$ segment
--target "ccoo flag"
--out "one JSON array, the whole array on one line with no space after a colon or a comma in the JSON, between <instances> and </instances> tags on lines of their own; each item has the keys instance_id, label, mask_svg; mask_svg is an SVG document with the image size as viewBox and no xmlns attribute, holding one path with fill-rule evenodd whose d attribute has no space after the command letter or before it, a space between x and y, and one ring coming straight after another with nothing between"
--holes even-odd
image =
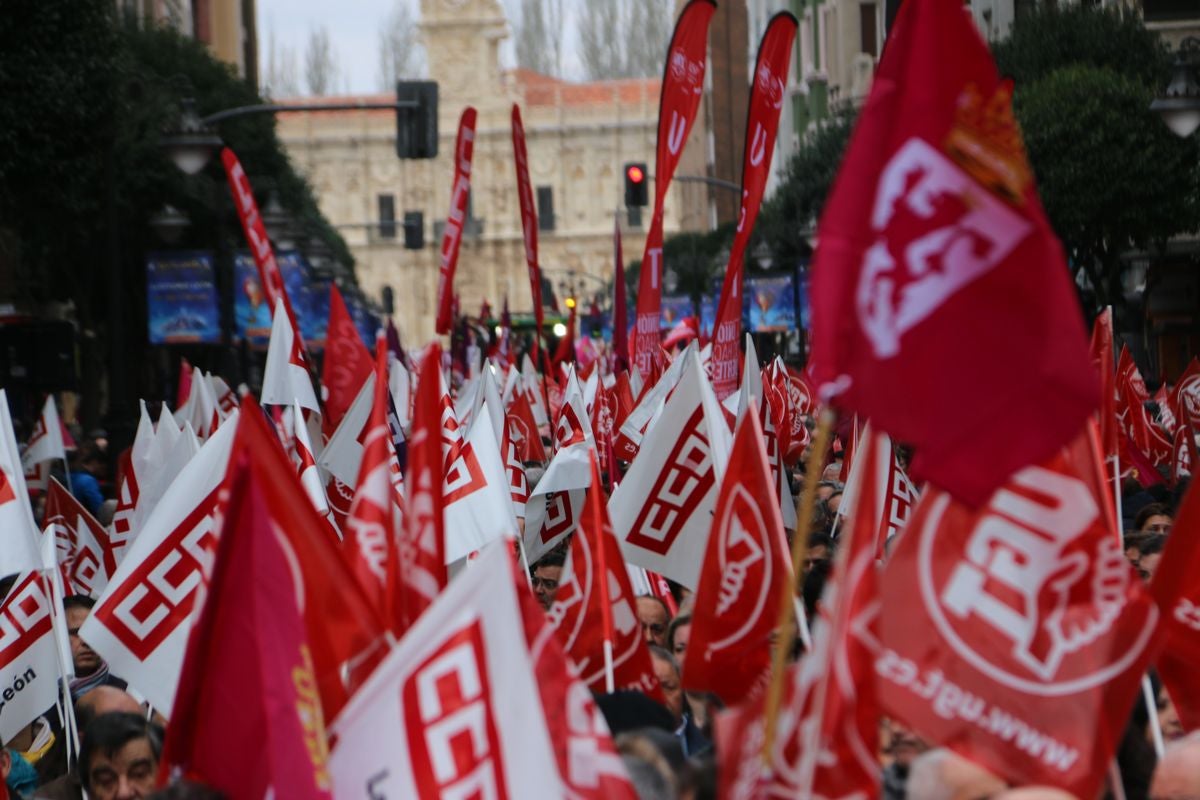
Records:
<instances>
[{"instance_id":1,"label":"ccoo flag","mask_svg":"<svg viewBox=\"0 0 1200 800\"><path fill-rule=\"evenodd\" d=\"M476 110L468 105L461 116L456 140L453 184L451 188L451 203L439 250L438 304L436 326L437 333L443 335L449 333L452 321L453 280L466 219L471 186L472 162L475 134Z\"/></svg>"}]
</instances>

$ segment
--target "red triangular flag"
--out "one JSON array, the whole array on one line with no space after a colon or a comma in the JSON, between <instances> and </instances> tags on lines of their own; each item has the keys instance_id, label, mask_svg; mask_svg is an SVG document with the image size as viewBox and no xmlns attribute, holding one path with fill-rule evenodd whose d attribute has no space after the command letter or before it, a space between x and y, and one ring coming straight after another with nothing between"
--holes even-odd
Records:
<instances>
[{"instance_id":1,"label":"red triangular flag","mask_svg":"<svg viewBox=\"0 0 1200 800\"><path fill-rule=\"evenodd\" d=\"M1090 342L1089 353L1100 380L1101 399L1099 411L1099 420L1101 447L1106 461L1118 455L1118 430L1116 420L1116 378L1113 345L1112 308L1107 306L1095 319Z\"/></svg>"},{"instance_id":2,"label":"red triangular flag","mask_svg":"<svg viewBox=\"0 0 1200 800\"><path fill-rule=\"evenodd\" d=\"M334 432L357 395L372 369L371 358L346 307L340 292L335 284L330 285L330 309L321 381L325 412L322 418L323 433L328 437Z\"/></svg>"}]
</instances>

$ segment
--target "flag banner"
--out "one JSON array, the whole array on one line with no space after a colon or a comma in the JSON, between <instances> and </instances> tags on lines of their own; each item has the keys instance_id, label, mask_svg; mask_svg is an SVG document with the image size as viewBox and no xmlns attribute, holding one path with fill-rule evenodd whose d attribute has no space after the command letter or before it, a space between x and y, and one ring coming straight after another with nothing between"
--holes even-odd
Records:
<instances>
[{"instance_id":1,"label":"flag banner","mask_svg":"<svg viewBox=\"0 0 1200 800\"><path fill-rule=\"evenodd\" d=\"M9 742L28 724L54 706L58 696L58 657L52 622L52 599L37 571L19 573L8 594L0 604L0 684L3 688L0 698L0 741Z\"/></svg>"},{"instance_id":2,"label":"flag banner","mask_svg":"<svg viewBox=\"0 0 1200 800\"><path fill-rule=\"evenodd\" d=\"M529 173L526 137L519 106L514 102L511 114L511 130L525 255L536 325L536 334L533 341L533 353L538 353L544 322L544 312L541 293L541 278L538 257L538 218Z\"/></svg>"},{"instance_id":3,"label":"flag banner","mask_svg":"<svg viewBox=\"0 0 1200 800\"><path fill-rule=\"evenodd\" d=\"M463 112L459 123L454 156L454 174L450 197L450 206L443 233L439 251L440 260L437 293L438 301L436 324L436 332L440 335L449 334L452 322L453 281L469 206L476 119L476 110L469 105Z\"/></svg>"},{"instance_id":4,"label":"flag banner","mask_svg":"<svg viewBox=\"0 0 1200 800\"><path fill-rule=\"evenodd\" d=\"M697 586L718 494L718 487L729 458L731 439L728 425L693 350L689 353L679 382L609 503L609 512L627 560L693 589Z\"/></svg>"},{"instance_id":5,"label":"flag banner","mask_svg":"<svg viewBox=\"0 0 1200 800\"><path fill-rule=\"evenodd\" d=\"M604 653L606 640L611 644L614 687L636 689L661 701L661 692L649 653L645 645L637 612L635 595L621 551L603 502L603 494L596 479L588 490L579 528L571 539L569 555L552 605L548 613L550 623L556 630L564 649L578 670L584 682L595 692L606 692L606 661Z\"/></svg>"},{"instance_id":6,"label":"flag banner","mask_svg":"<svg viewBox=\"0 0 1200 800\"><path fill-rule=\"evenodd\" d=\"M1171 404L1175 419L1181 422L1186 417L1194 427L1200 426L1200 361L1194 356L1177 382L1171 395ZM1148 399L1148 394L1136 366L1124 348L1122 354L1127 362L1125 373L1136 393L1140 403Z\"/></svg>"},{"instance_id":7,"label":"flag banner","mask_svg":"<svg viewBox=\"0 0 1200 800\"><path fill-rule=\"evenodd\" d=\"M590 481L590 471L586 473L590 451L586 445L563 450L551 464L555 471L548 469L530 492L525 504L525 523L523 542L527 557L532 564L576 530Z\"/></svg>"},{"instance_id":8,"label":"flag banner","mask_svg":"<svg viewBox=\"0 0 1200 800\"><path fill-rule=\"evenodd\" d=\"M359 469L362 460L363 442L373 400L375 387L375 376L373 368L360 387L352 403L346 410L340 422L317 459L318 465L334 479L346 487L353 487L357 484ZM333 507L338 507L337 491L330 489L327 494Z\"/></svg>"},{"instance_id":9,"label":"flag banner","mask_svg":"<svg viewBox=\"0 0 1200 800\"><path fill-rule=\"evenodd\" d=\"M160 767L160 775L198 781L234 800L256 800L263 797L331 798L326 733L310 640L306 636L304 613L308 604L323 605L324 597L309 595L291 543L271 514L255 472L246 459L232 466L227 484L230 497L223 503L221 529L207 591L188 644Z\"/></svg>"},{"instance_id":10,"label":"flag banner","mask_svg":"<svg viewBox=\"0 0 1200 800\"><path fill-rule=\"evenodd\" d=\"M152 254L146 257L146 282L148 341L152 344L186 344L190 343L219 344L222 339L213 257L210 252L173 252Z\"/></svg>"},{"instance_id":11,"label":"flag banner","mask_svg":"<svg viewBox=\"0 0 1200 800\"><path fill-rule=\"evenodd\" d=\"M303 343L292 326L288 324L287 310L281 300L275 305L270 342L264 369L261 401L263 405L291 406L294 402L319 414L320 410L303 350Z\"/></svg>"},{"instance_id":12,"label":"flag banner","mask_svg":"<svg viewBox=\"0 0 1200 800\"><path fill-rule=\"evenodd\" d=\"M62 426L53 395L47 395L42 412L36 420L34 429L27 442L21 461L23 467L27 470L33 466L47 461L60 460L65 463L67 458Z\"/></svg>"},{"instance_id":13,"label":"flag banner","mask_svg":"<svg viewBox=\"0 0 1200 800\"><path fill-rule=\"evenodd\" d=\"M739 352L742 312L742 289L745 249L757 218L769 176L780 115L786 95L786 87L793 43L798 25L796 17L787 11L772 16L760 41L749 99L742 172L741 198L737 225L722 286L712 344L712 376L714 392L720 401L737 390Z\"/></svg>"},{"instance_id":14,"label":"flag banner","mask_svg":"<svg viewBox=\"0 0 1200 800\"><path fill-rule=\"evenodd\" d=\"M472 570L472 580L454 580L376 669L331 727L336 740L329 762L335 796L435 799L453 797L559 799L566 795L552 767L556 762L534 677L534 667L526 647L509 552L501 545L485 549Z\"/></svg>"},{"instance_id":15,"label":"flag banner","mask_svg":"<svg viewBox=\"0 0 1200 800\"><path fill-rule=\"evenodd\" d=\"M211 385L200 368L194 367L188 399L175 413L175 419L180 425L187 421L201 439L207 438L219 425L223 418Z\"/></svg>"},{"instance_id":16,"label":"flag banner","mask_svg":"<svg viewBox=\"0 0 1200 800\"><path fill-rule=\"evenodd\" d=\"M330 311L321 381L325 413L322 419L323 430L327 437L331 437L373 369L370 354L360 338L336 284L330 284Z\"/></svg>"},{"instance_id":17,"label":"flag banner","mask_svg":"<svg viewBox=\"0 0 1200 800\"><path fill-rule=\"evenodd\" d=\"M1193 482L1182 501L1173 528L1174 534L1168 537L1158 567L1150 584L1150 590L1161 610L1164 633L1164 645L1156 660L1157 671L1176 709L1185 731L1200 730L1200 674L1195 667L1200 661L1200 585L1195 576L1200 573L1200 538L1196 535L1200 527L1200 488ZM1179 430L1190 430L1190 426L1181 423Z\"/></svg>"},{"instance_id":18,"label":"flag banner","mask_svg":"<svg viewBox=\"0 0 1200 800\"><path fill-rule=\"evenodd\" d=\"M611 341L612 351L610 368L615 372L629 369L629 353L627 303L622 240L619 213L619 208L614 221L614 273Z\"/></svg>"},{"instance_id":19,"label":"flag banner","mask_svg":"<svg viewBox=\"0 0 1200 800\"><path fill-rule=\"evenodd\" d=\"M0 578L17 572L36 571L42 567L41 557L38 549L41 533L35 524L21 464L9 409L6 391L0 387Z\"/></svg>"},{"instance_id":20,"label":"flag banner","mask_svg":"<svg viewBox=\"0 0 1200 800\"><path fill-rule=\"evenodd\" d=\"M575 667L566 656L542 607L528 590L526 581L514 563L513 578L521 611L525 639L534 667L534 675L561 779L568 791L564 796L576 800L637 800L636 792L630 783L624 764L613 743L607 723Z\"/></svg>"},{"instance_id":21,"label":"flag banner","mask_svg":"<svg viewBox=\"0 0 1200 800\"><path fill-rule=\"evenodd\" d=\"M329 516L330 507L315 459L311 440L300 405L297 401L293 406L292 420L293 462L302 485L315 510L322 517Z\"/></svg>"},{"instance_id":22,"label":"flag banner","mask_svg":"<svg viewBox=\"0 0 1200 800\"><path fill-rule=\"evenodd\" d=\"M721 485L696 594L682 684L688 690L717 693L727 706L742 702L761 682L770 667L770 640L776 628L780 593L793 581L789 553L755 404L752 400L735 431L730 458Z\"/></svg>"},{"instance_id":23,"label":"flag banner","mask_svg":"<svg viewBox=\"0 0 1200 800\"><path fill-rule=\"evenodd\" d=\"M1089 354L1099 379L1101 395L1099 418L1101 449L1106 461L1117 457L1119 452L1119 440L1116 416L1116 383L1112 313L1111 305L1098 314L1094 321L1089 348Z\"/></svg>"},{"instance_id":24,"label":"flag banner","mask_svg":"<svg viewBox=\"0 0 1200 800\"><path fill-rule=\"evenodd\" d=\"M80 594L95 598L101 594L118 565L107 531L56 479L51 478L45 506L44 526L53 531L57 563L60 567L67 594Z\"/></svg>"},{"instance_id":25,"label":"flag banner","mask_svg":"<svg viewBox=\"0 0 1200 800\"><path fill-rule=\"evenodd\" d=\"M1041 207L1011 106L1012 83L1002 82L984 40L957 0L915 0L902 5L821 218L812 276L812 357L817 385L837 396L833 402L915 448L910 474L919 482L927 480L978 507L1018 468L1044 460L1072 438L1099 403L1097 378L1091 366L1078 301L1062 251Z\"/></svg>"},{"instance_id":26,"label":"flag banner","mask_svg":"<svg viewBox=\"0 0 1200 800\"><path fill-rule=\"evenodd\" d=\"M1122 551L1099 454L1098 437L1093 427L1048 460L1019 470L980 508L972 509L938 488L927 488L880 579L882 647L875 660L882 702L888 713L906 722L930 742L947 746L1016 785L1053 785L1080 797L1096 797L1154 648L1161 614Z\"/></svg>"},{"instance_id":27,"label":"flag banner","mask_svg":"<svg viewBox=\"0 0 1200 800\"><path fill-rule=\"evenodd\" d=\"M299 350L304 358L305 348L297 323L291 300L255 199L252 187L242 165L230 148L224 147L221 154L223 164L245 236L256 266L260 283L259 287L264 294L269 312L282 302L287 313L287 319L299 346Z\"/></svg>"},{"instance_id":28,"label":"flag banner","mask_svg":"<svg viewBox=\"0 0 1200 800\"><path fill-rule=\"evenodd\" d=\"M237 425L236 414L214 434L178 474L143 525L79 634L112 668L157 709L172 709L180 670L191 627L196 600L210 572L218 532L214 518L217 511L218 491L225 475Z\"/></svg>"},{"instance_id":29,"label":"flag banner","mask_svg":"<svg viewBox=\"0 0 1200 800\"><path fill-rule=\"evenodd\" d=\"M637 368L646 375L659 352L662 273L664 200L696 116L703 91L706 66L708 26L717 7L713 0L689 0L678 18L668 50L661 90L656 152L655 189L653 213L641 261L635 323L634 356Z\"/></svg>"},{"instance_id":30,"label":"flag banner","mask_svg":"<svg viewBox=\"0 0 1200 800\"><path fill-rule=\"evenodd\" d=\"M193 432L190 422L186 422L174 437L170 450L164 454L157 471L153 473L152 480L141 498L135 514L135 529L140 531L154 511L168 489L201 448L201 443Z\"/></svg>"},{"instance_id":31,"label":"flag banner","mask_svg":"<svg viewBox=\"0 0 1200 800\"><path fill-rule=\"evenodd\" d=\"M682 374L690 352L694 352L694 344L681 356L676 358L658 380L643 391L637 398L637 402L625 417L618 429L615 444L617 457L627 461L632 461L638 452L644 437L648 433L651 420L661 414L668 395L674 390Z\"/></svg>"}]
</instances>

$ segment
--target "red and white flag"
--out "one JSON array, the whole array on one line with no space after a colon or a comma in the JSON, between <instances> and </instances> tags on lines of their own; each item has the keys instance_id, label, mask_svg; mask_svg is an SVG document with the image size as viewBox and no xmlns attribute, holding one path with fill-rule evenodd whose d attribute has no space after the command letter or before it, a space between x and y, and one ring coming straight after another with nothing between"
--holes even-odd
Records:
<instances>
[{"instance_id":1,"label":"red and white flag","mask_svg":"<svg viewBox=\"0 0 1200 800\"><path fill-rule=\"evenodd\" d=\"M523 520L526 516L526 504L529 498L529 488L527 476L520 452L520 447L515 438L517 427L515 418L509 414L506 418L501 449L510 496L516 517Z\"/></svg>"},{"instance_id":2,"label":"red and white flag","mask_svg":"<svg viewBox=\"0 0 1200 800\"><path fill-rule=\"evenodd\" d=\"M1083 322L1062 250L1041 207L1011 108L1011 83L1002 83L986 45L958 0L913 0L902 5L818 227L819 243L813 268L812 357L818 382L835 395L834 404L915 447L911 470L916 481L928 480L977 506L1015 470L1046 458L1070 440L1099 403L1097 380L1089 360Z\"/></svg>"},{"instance_id":3,"label":"red and white flag","mask_svg":"<svg viewBox=\"0 0 1200 800\"><path fill-rule=\"evenodd\" d=\"M155 439L154 425L149 415L144 401L140 401L140 419L131 448L120 456L119 483L117 503L109 529L109 537L117 563L121 560L136 531L134 527L136 509L141 493L142 484L149 481L152 464L149 458Z\"/></svg>"},{"instance_id":4,"label":"red and white flag","mask_svg":"<svg viewBox=\"0 0 1200 800\"><path fill-rule=\"evenodd\" d=\"M896 455L891 438L884 433L874 431L869 423L862 434L876 445L871 458L867 458L865 451L859 453L853 462L838 515L839 519L848 518L862 487L868 485L873 486L875 494L870 507L876 512L875 554L876 560L883 560L887 551L893 546L895 538L904 530L917 504L919 492L908 477Z\"/></svg>"},{"instance_id":5,"label":"red and white flag","mask_svg":"<svg viewBox=\"0 0 1200 800\"><path fill-rule=\"evenodd\" d=\"M25 473L46 461L59 460L66 462L66 452L62 432L62 427L53 395L47 395L43 409L37 420L21 460Z\"/></svg>"},{"instance_id":6,"label":"red and white flag","mask_svg":"<svg viewBox=\"0 0 1200 800\"><path fill-rule=\"evenodd\" d=\"M544 312L541 293L541 278L538 257L538 218L529 173L528 158L525 132L519 106L514 102L511 114L511 128L518 193L519 207L521 214L524 249L531 290L531 295L536 327L533 343L533 354L538 354L544 323Z\"/></svg>"},{"instance_id":7,"label":"red and white flag","mask_svg":"<svg viewBox=\"0 0 1200 800\"><path fill-rule=\"evenodd\" d=\"M210 435L216 428L222 418L218 409L216 399L210 384L199 367L193 367L191 379L188 384L189 390L186 400L174 413L174 420L181 426L186 423L190 423L193 430L202 439Z\"/></svg>"},{"instance_id":8,"label":"red and white flag","mask_svg":"<svg viewBox=\"0 0 1200 800\"><path fill-rule=\"evenodd\" d=\"M1191 421L1194 428L1200 425L1200 359L1193 357L1188 366L1176 383L1171 394L1171 407L1178 424L1186 418ZM1149 399L1145 387L1131 357L1123 350L1126 374L1137 375L1129 379L1136 391L1140 387L1139 397L1141 402Z\"/></svg>"},{"instance_id":9,"label":"red and white flag","mask_svg":"<svg viewBox=\"0 0 1200 800\"><path fill-rule=\"evenodd\" d=\"M408 630L448 583L445 553L445 531L444 498L441 488L444 465L441 431L442 412L439 379L441 368L441 349L435 344L425 352L421 366L408 450L406 512L398 544L398 568L390 573L393 615L400 631Z\"/></svg>"},{"instance_id":10,"label":"red and white flag","mask_svg":"<svg viewBox=\"0 0 1200 800\"><path fill-rule=\"evenodd\" d=\"M693 349L687 356L678 385L667 401L657 422L651 427L639 451L609 504L612 522L629 561L694 589L698 583L721 479L728 461L731 442L729 427Z\"/></svg>"},{"instance_id":11,"label":"red and white flag","mask_svg":"<svg viewBox=\"0 0 1200 800\"><path fill-rule=\"evenodd\" d=\"M58 698L59 661L52 620L52 599L37 571L28 571L18 575L7 596L0 601L0 683L4 688L0 708L0 741L9 742L31 722L54 706Z\"/></svg>"},{"instance_id":12,"label":"red and white flag","mask_svg":"<svg viewBox=\"0 0 1200 800\"><path fill-rule=\"evenodd\" d=\"M517 448L520 460L524 462L534 461L543 463L547 461L547 454L543 445L534 414L526 393L516 390L512 404L509 406L506 416L506 424L509 428L510 436Z\"/></svg>"},{"instance_id":13,"label":"red and white flag","mask_svg":"<svg viewBox=\"0 0 1200 800\"><path fill-rule=\"evenodd\" d=\"M218 531L214 520L218 503L218 492L226 472L236 428L237 413L210 438L173 481L142 526L81 631L81 636L108 662L114 673L121 676L157 709L172 709L180 670L193 619L194 604L210 572Z\"/></svg>"},{"instance_id":14,"label":"red and white flag","mask_svg":"<svg viewBox=\"0 0 1200 800\"><path fill-rule=\"evenodd\" d=\"M689 690L715 693L728 705L742 702L758 685L770 667L770 639L778 624L779 595L793 580L788 550L754 400L750 403L735 432L729 462L722 480L696 593L682 683Z\"/></svg>"},{"instance_id":15,"label":"red and white flag","mask_svg":"<svg viewBox=\"0 0 1200 800\"><path fill-rule=\"evenodd\" d=\"M1045 462L1021 469L981 508L973 509L936 488L927 489L881 578L881 650L876 660L882 702L888 713L905 721L926 740L946 746L1015 784L1056 785L1080 797L1094 797L1102 784L1144 672L1154 652L1161 614L1122 552L1093 425Z\"/></svg>"},{"instance_id":16,"label":"red and white flag","mask_svg":"<svg viewBox=\"0 0 1200 800\"><path fill-rule=\"evenodd\" d=\"M326 598L310 594L289 538L263 496L262 478L245 459L232 467L227 485L229 496L222 508L222 526L207 592L189 641L161 760L160 775L170 780L184 778L200 782L234 800L248 800L271 796L294 798L331 798L325 724L311 642L306 632L305 613L309 605L323 607Z\"/></svg>"},{"instance_id":17,"label":"red and white flag","mask_svg":"<svg viewBox=\"0 0 1200 800\"><path fill-rule=\"evenodd\" d=\"M454 154L454 173L450 196L450 206L440 245L439 254L440 261L437 294L436 332L440 335L449 334L452 323L453 282L464 229L467 222L468 204L471 188L472 166L477 111L468 105L463 111L459 123Z\"/></svg>"},{"instance_id":18,"label":"red and white flag","mask_svg":"<svg viewBox=\"0 0 1200 800\"><path fill-rule=\"evenodd\" d=\"M292 423L292 436L295 466L302 485L314 508L320 516L327 517L330 513L330 508L326 494L314 456L312 444L300 404L296 401L293 406Z\"/></svg>"},{"instance_id":19,"label":"red and white flag","mask_svg":"<svg viewBox=\"0 0 1200 800\"><path fill-rule=\"evenodd\" d=\"M738 347L743 305L742 289L745 251L757 217L769 177L781 110L785 102L787 79L798 21L790 12L779 12L771 18L760 41L748 104L747 136L744 145L740 209L734 238L731 247L713 330L711 365L714 394L722 401L737 390L739 353Z\"/></svg>"},{"instance_id":20,"label":"red and white flag","mask_svg":"<svg viewBox=\"0 0 1200 800\"><path fill-rule=\"evenodd\" d=\"M1114 355L1114 343L1111 305L1095 317L1089 348L1089 354L1099 377L1101 396L1100 406L1098 410L1101 446L1106 462L1119 455L1119 440L1116 416L1116 367Z\"/></svg>"},{"instance_id":21,"label":"red and white flag","mask_svg":"<svg viewBox=\"0 0 1200 800\"><path fill-rule=\"evenodd\" d=\"M613 532L597 476L589 488L579 527L571 541L569 558L549 613L550 622L559 635L563 648L577 668L583 680L595 692L605 692L622 688L636 689L658 699L661 692L641 631L634 594L618 541ZM612 686L607 686L607 662L612 668Z\"/></svg>"},{"instance_id":22,"label":"red and white flag","mask_svg":"<svg viewBox=\"0 0 1200 800\"><path fill-rule=\"evenodd\" d=\"M8 405L6 391L0 387L0 576L41 569L42 563L38 547L41 535L35 524L19 456Z\"/></svg>"},{"instance_id":23,"label":"red and white flag","mask_svg":"<svg viewBox=\"0 0 1200 800\"><path fill-rule=\"evenodd\" d=\"M330 283L330 310L321 380L325 413L322 419L324 432L327 438L332 435L356 397L364 382L372 374L373 364L371 358L347 309L336 284Z\"/></svg>"},{"instance_id":24,"label":"red and white flag","mask_svg":"<svg viewBox=\"0 0 1200 800\"><path fill-rule=\"evenodd\" d=\"M263 405L290 406L294 403L319 414L320 408L313 387L306 360L303 355L302 343L290 325L282 301L278 301L274 308L272 328L264 371L261 401Z\"/></svg>"},{"instance_id":25,"label":"red and white flag","mask_svg":"<svg viewBox=\"0 0 1200 800\"><path fill-rule=\"evenodd\" d=\"M1195 578L1200 567L1200 488L1193 482L1183 500L1150 586L1150 590L1161 610L1164 644L1156 660L1157 672L1177 710L1184 729L1190 731L1200 729L1200 674L1195 667L1200 660L1200 583ZM1189 427L1181 423L1179 430Z\"/></svg>"},{"instance_id":26,"label":"red and white flag","mask_svg":"<svg viewBox=\"0 0 1200 800\"><path fill-rule=\"evenodd\" d=\"M411 798L560 798L567 796L552 766L556 763L536 684L534 666L526 647L509 552L502 546L486 548L477 561L470 580L455 580L420 618L356 694L331 727L336 740L329 763L336 797L362 796L365 792L380 797Z\"/></svg>"},{"instance_id":27,"label":"red and white flag","mask_svg":"<svg viewBox=\"0 0 1200 800\"><path fill-rule=\"evenodd\" d=\"M107 530L55 479L51 478L45 506L44 527L51 529L55 538L56 557L67 594L80 594L95 598L100 596L117 567L117 561Z\"/></svg>"},{"instance_id":28,"label":"red and white flag","mask_svg":"<svg viewBox=\"0 0 1200 800\"><path fill-rule=\"evenodd\" d=\"M708 26L717 7L713 0L690 0L680 13L668 50L661 89L656 155L654 207L643 256L637 299L633 357L638 368L645 376L659 356L660 322L663 266L663 228L664 200L693 124L703 94L706 66Z\"/></svg>"}]
</instances>

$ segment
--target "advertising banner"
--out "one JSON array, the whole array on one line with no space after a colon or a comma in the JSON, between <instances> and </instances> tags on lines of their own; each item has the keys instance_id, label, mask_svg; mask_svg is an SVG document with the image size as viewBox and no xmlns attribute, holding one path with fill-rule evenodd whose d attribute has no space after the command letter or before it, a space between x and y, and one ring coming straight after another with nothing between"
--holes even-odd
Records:
<instances>
[{"instance_id":1,"label":"advertising banner","mask_svg":"<svg viewBox=\"0 0 1200 800\"><path fill-rule=\"evenodd\" d=\"M214 277L212 253L196 251L152 254L147 257L146 274L148 316L148 336L151 344L220 343L221 337L219 308Z\"/></svg>"}]
</instances>

